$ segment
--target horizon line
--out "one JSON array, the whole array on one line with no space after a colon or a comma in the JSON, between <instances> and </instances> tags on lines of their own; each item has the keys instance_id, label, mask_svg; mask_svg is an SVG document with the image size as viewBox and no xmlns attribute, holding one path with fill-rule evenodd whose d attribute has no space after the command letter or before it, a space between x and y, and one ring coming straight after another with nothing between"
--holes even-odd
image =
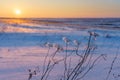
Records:
<instances>
[{"instance_id":1,"label":"horizon line","mask_svg":"<svg viewBox=\"0 0 120 80\"><path fill-rule=\"evenodd\" d=\"M95 18L93 19L98 18L104 18L102 19L107 18L120 18L120 17L77 17L79 18L75 17L0 17L0 19L36 19L34 18L43 19L80 19L84 18L82 19L87 18Z\"/></svg>"}]
</instances>

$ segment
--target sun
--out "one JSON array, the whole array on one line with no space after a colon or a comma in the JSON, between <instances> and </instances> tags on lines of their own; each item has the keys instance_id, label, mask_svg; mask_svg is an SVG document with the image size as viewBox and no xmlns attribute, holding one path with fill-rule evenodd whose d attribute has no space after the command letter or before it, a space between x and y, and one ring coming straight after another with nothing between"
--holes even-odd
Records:
<instances>
[{"instance_id":1,"label":"sun","mask_svg":"<svg viewBox=\"0 0 120 80\"><path fill-rule=\"evenodd\" d=\"M21 10L17 9L16 11L15 9L15 13L16 15L20 15L21 14Z\"/></svg>"}]
</instances>

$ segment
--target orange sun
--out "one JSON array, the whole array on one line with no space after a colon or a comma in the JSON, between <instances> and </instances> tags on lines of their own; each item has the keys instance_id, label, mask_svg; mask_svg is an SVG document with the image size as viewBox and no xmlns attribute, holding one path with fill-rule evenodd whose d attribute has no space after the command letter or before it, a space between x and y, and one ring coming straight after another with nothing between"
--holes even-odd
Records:
<instances>
[{"instance_id":1,"label":"orange sun","mask_svg":"<svg viewBox=\"0 0 120 80\"><path fill-rule=\"evenodd\" d=\"M21 14L21 10L17 9L16 11L15 9L15 13L16 15L20 15Z\"/></svg>"}]
</instances>

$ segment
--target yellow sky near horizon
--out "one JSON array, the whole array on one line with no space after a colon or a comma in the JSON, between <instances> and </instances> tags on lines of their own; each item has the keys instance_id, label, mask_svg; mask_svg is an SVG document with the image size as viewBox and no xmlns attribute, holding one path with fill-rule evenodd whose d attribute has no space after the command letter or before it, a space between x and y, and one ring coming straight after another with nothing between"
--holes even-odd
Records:
<instances>
[{"instance_id":1,"label":"yellow sky near horizon","mask_svg":"<svg viewBox=\"0 0 120 80\"><path fill-rule=\"evenodd\" d=\"M0 17L35 17L39 18L37 17L50 18L48 17L53 18L64 18L62 17L68 18L72 18L76 17L74 18L89 17L120 17L120 0L0 0ZM16 14L16 10L20 10L21 11L19 15Z\"/></svg>"}]
</instances>

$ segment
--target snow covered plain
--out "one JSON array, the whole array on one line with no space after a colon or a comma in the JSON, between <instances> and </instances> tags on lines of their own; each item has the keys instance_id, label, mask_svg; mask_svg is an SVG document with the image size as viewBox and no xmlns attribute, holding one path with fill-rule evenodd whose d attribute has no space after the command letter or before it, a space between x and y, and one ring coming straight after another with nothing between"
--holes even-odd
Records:
<instances>
[{"instance_id":1,"label":"snow covered plain","mask_svg":"<svg viewBox=\"0 0 120 80\"><path fill-rule=\"evenodd\" d=\"M79 49L80 53L86 47L87 41L89 36L88 31L92 31L98 33L100 37L97 37L95 42L94 45L97 45L97 49L92 53L94 54L93 59L100 55L101 54L105 54L106 56L106 60L100 59L95 66L82 80L105 80L112 62L116 54L120 52L119 50L120 44L119 46L120 36L120 30L103 29L91 27L90 26L84 27L79 28L78 25L80 24L74 25L75 23L70 24L61 22L62 23L56 23L54 19L49 23L44 21L47 20L42 19L43 21L39 25L38 23L40 22L35 21L25 20L7 19L1 19L0 22L0 80L28 80L28 78L29 74L28 69L36 69L36 67L39 67L41 72L42 71L44 59L46 54L47 54L48 48L44 46L46 42L54 43L59 44L64 48L65 48L65 44L62 38L65 37L70 38L71 42L68 49L71 50L74 48L74 44L72 42L73 40L77 40L81 42L81 44ZM116 61L115 61L112 72L111 72L109 80L115 80L120 79L119 76L117 78L113 77L116 76L120 74L120 64L119 59L120 57L119 53ZM58 80L62 73L61 70L63 69L62 64L58 64L51 73L49 77L49 80ZM61 58L64 54L64 52L60 52L56 57L57 59ZM30 80L39 80L40 75L36 75ZM73 64L76 63L75 56L74 54L72 58L74 60L75 60ZM54 51L53 47L50 53ZM77 26L78 27L73 27L73 26ZM28 21L26 22L23 21Z\"/></svg>"}]
</instances>

